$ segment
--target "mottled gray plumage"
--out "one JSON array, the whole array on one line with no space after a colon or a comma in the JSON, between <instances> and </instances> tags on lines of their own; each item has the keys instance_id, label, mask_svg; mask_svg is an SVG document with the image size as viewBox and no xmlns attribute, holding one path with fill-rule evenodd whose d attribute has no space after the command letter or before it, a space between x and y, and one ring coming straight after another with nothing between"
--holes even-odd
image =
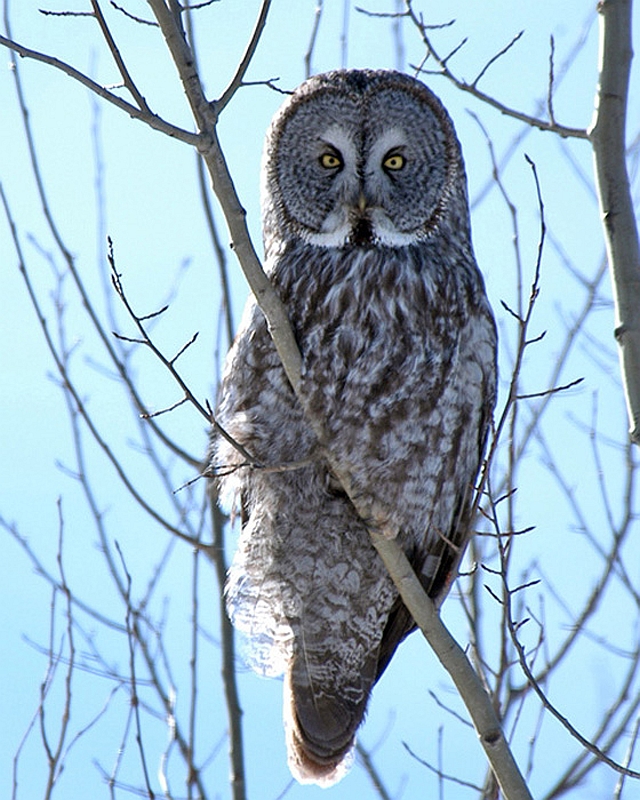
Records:
<instances>
[{"instance_id":1,"label":"mottled gray plumage","mask_svg":"<svg viewBox=\"0 0 640 800\"><path fill-rule=\"evenodd\" d=\"M302 356L301 402L294 398L260 312L251 300L227 362L216 419L260 467L246 465L246 458L223 438L212 437L211 463L241 520L242 532L227 586L228 611L235 625L249 636L254 667L268 675L285 673L285 723L291 771L301 781L328 785L342 776L372 688L399 644L414 626L368 537L367 527L326 465L324 446L350 476L348 490L369 524L398 537L429 595L440 604L454 576L469 534L469 511L495 397L495 325L471 247L466 181L459 144L448 115L436 97L420 82L396 72L353 70L317 75L303 84L277 113L267 137L263 170L263 220L267 271L286 306ZM325 434L320 446L308 421L320 422Z\"/></svg>"}]
</instances>

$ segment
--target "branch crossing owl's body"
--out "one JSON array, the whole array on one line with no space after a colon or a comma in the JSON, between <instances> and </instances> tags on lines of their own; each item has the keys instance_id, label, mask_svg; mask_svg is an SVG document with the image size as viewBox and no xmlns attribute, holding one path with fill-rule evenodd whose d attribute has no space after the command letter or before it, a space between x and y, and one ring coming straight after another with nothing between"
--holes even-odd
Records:
<instances>
[{"instance_id":1,"label":"branch crossing owl's body","mask_svg":"<svg viewBox=\"0 0 640 800\"><path fill-rule=\"evenodd\" d=\"M303 360L299 402L287 380L260 311L251 300L226 365L216 420L250 455L254 464L224 439L214 435L210 462L220 476L220 490L232 496L243 526L229 578L226 599L233 623L249 636L254 667L267 675L285 673L285 720L290 766L298 780L328 785L342 776L371 691L397 646L414 626L369 538L367 525L398 538L431 598L441 603L454 576L469 535L471 501L495 398L495 325L471 247L466 181L460 148L451 121L437 98L420 82L395 72L352 70L316 76L302 85L277 113L267 138L263 171L263 216L267 271L286 306ZM326 451L349 479L348 496L328 468ZM323 431L321 443L312 430Z\"/></svg>"}]
</instances>

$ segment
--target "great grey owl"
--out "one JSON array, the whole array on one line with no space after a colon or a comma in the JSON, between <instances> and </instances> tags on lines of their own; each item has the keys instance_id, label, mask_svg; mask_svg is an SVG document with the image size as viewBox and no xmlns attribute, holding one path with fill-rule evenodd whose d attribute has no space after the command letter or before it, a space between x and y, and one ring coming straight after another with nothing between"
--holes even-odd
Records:
<instances>
[{"instance_id":1,"label":"great grey owl","mask_svg":"<svg viewBox=\"0 0 640 800\"><path fill-rule=\"evenodd\" d=\"M301 395L297 399L281 366L261 311L251 298L224 372L215 420L244 449L244 453L214 432L209 456L222 496L226 495L241 523L239 543L225 590L232 623L249 637L252 665L265 675L284 674L284 717L290 769L298 781L329 785L344 774L371 691L399 644L415 627L370 540L368 526L397 537L429 595L439 605L454 578L470 532L470 508L495 399L497 331L472 250L465 172L460 147L449 115L431 91L414 78L392 71L349 70L317 75L301 85L277 113L268 132L264 154L262 197L266 271L285 305L302 357ZM349 478L348 495L327 466L327 451Z\"/></svg>"}]
</instances>

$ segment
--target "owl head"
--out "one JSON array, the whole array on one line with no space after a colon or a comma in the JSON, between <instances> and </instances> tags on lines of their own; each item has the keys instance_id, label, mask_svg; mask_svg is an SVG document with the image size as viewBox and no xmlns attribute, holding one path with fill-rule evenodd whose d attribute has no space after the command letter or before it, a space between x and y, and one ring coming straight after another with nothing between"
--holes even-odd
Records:
<instances>
[{"instance_id":1,"label":"owl head","mask_svg":"<svg viewBox=\"0 0 640 800\"><path fill-rule=\"evenodd\" d=\"M315 76L303 83L278 111L268 133L264 152L262 198L266 250L297 240L327 248L386 246L400 248L433 236L445 226L455 225L457 237L468 235L468 212L464 168L460 147L450 117L437 97L422 82L395 71L341 70Z\"/></svg>"}]
</instances>

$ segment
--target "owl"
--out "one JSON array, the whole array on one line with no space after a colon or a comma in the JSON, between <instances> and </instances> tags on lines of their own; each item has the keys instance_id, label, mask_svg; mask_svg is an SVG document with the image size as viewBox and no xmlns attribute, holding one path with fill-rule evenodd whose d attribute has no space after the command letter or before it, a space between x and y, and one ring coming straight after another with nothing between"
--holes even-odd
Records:
<instances>
[{"instance_id":1,"label":"owl","mask_svg":"<svg viewBox=\"0 0 640 800\"><path fill-rule=\"evenodd\" d=\"M355 738L373 688L402 640L416 627L369 538L370 528L397 538L429 596L440 605L453 579L470 533L472 500L495 400L496 374L496 328L472 248L465 172L460 146L448 113L433 93L419 81L394 71L344 70L314 76L301 85L277 112L266 138L262 171L262 198L265 269L287 310L303 361L298 397L287 380L260 309L251 298L226 364L215 417L228 436L212 435L209 457L219 496L229 504L242 529L226 587L227 608L234 625L246 635L252 666L266 676L284 675L284 717L289 766L297 781L328 786L340 779L350 764ZM346 487L332 474L329 459L348 478Z\"/></svg>"}]
</instances>

